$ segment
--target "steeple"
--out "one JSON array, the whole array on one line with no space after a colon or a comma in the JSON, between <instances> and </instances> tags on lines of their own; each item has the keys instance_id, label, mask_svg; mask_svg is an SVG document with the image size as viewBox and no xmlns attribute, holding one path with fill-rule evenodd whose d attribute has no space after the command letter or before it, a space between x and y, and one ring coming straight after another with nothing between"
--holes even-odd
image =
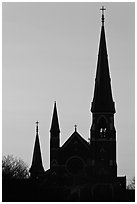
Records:
<instances>
[{"instance_id":1,"label":"steeple","mask_svg":"<svg viewBox=\"0 0 137 204\"><path fill-rule=\"evenodd\" d=\"M101 20L102 20L101 32L98 58L96 75L94 95L91 109L92 115L92 123L90 131L90 138L91 154L92 160L93 176L100 177L101 179L107 176L107 178L113 178L117 176L116 152L116 132L114 124L114 118L115 108L112 96L110 78L108 60L107 53L107 49L105 36L104 19L104 12L105 8L103 7L101 8L102 12L102 16ZM104 168L106 172L104 175Z\"/></svg>"},{"instance_id":2,"label":"steeple","mask_svg":"<svg viewBox=\"0 0 137 204\"><path fill-rule=\"evenodd\" d=\"M50 131L51 133L56 132L60 133L59 125L58 118L57 109L56 105L56 101L55 100L54 107L52 120L51 127Z\"/></svg>"},{"instance_id":3,"label":"steeple","mask_svg":"<svg viewBox=\"0 0 137 204\"><path fill-rule=\"evenodd\" d=\"M101 20L102 20L101 32L99 48L98 58L96 75L95 84L94 96L93 99L91 111L92 113L99 112L106 112L115 113L115 108L112 96L111 86L111 82L110 78L109 69L108 59L106 41L105 35L104 20L104 12L105 8L103 7L101 8L102 12L102 16Z\"/></svg>"},{"instance_id":4,"label":"steeple","mask_svg":"<svg viewBox=\"0 0 137 204\"><path fill-rule=\"evenodd\" d=\"M43 167L41 154L40 145L39 138L38 127L38 123L39 123L37 120L36 125L36 136L34 148L32 163L31 167L29 171L30 171L32 177L37 177L42 173L44 172L44 168Z\"/></svg>"},{"instance_id":5,"label":"steeple","mask_svg":"<svg viewBox=\"0 0 137 204\"><path fill-rule=\"evenodd\" d=\"M52 120L50 132L50 166L52 169L52 165L53 167L56 162L57 164L58 157L58 153L60 145L60 133L59 124L57 110L56 103L55 101L54 106L53 115Z\"/></svg>"}]
</instances>

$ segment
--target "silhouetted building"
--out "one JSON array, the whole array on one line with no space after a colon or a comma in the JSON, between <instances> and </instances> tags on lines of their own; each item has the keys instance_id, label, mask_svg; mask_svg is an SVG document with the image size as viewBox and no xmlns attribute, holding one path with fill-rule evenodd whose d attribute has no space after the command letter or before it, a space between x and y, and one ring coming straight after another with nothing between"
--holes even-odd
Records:
<instances>
[{"instance_id":1,"label":"silhouetted building","mask_svg":"<svg viewBox=\"0 0 137 204\"><path fill-rule=\"evenodd\" d=\"M60 147L60 131L57 110L56 103L55 101L52 122L50 132L50 169L45 172L44 171L42 163L38 134L38 125L37 123L36 139L32 163L30 170L31 175L33 179L37 179L38 181L37 185L40 185L41 199L49 201L124 201L124 199L126 188L126 176L120 177L117 176L116 147L116 132L114 124L115 105L113 100L111 88L111 83L107 53L107 49L105 36L104 19L104 7L102 7L102 20L100 41L99 48L97 67L95 82L94 97L91 105L92 121L90 132L90 139L88 143L78 132L76 125L74 132L64 144Z\"/></svg>"}]
</instances>

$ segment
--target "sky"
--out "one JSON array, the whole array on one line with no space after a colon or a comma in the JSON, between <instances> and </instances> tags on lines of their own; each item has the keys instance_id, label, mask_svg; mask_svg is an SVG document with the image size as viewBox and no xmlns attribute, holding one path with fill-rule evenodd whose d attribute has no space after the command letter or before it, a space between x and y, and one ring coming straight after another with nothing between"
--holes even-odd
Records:
<instances>
[{"instance_id":1,"label":"sky","mask_svg":"<svg viewBox=\"0 0 137 204\"><path fill-rule=\"evenodd\" d=\"M90 2L86 3L79 2L75 3L45 3L3 2L2 7L2 113L2 148L3 155L12 154L23 159L30 167L31 163L35 138L35 122L39 120L39 133L43 164L46 171L49 167L49 149L50 137L49 132L52 118L54 101L57 102L58 115L61 133L61 145L69 138L74 131L74 126L76 123L79 134L87 140L89 139L92 116L90 111L93 95L99 43L101 27L101 14L100 10L102 3L97 3ZM105 17L105 28L110 72L113 98L116 107L115 122L117 145L117 155L118 175L126 175L128 179L132 178L135 174L135 12L134 3L129 3L109 2L103 4L106 8Z\"/></svg>"}]
</instances>

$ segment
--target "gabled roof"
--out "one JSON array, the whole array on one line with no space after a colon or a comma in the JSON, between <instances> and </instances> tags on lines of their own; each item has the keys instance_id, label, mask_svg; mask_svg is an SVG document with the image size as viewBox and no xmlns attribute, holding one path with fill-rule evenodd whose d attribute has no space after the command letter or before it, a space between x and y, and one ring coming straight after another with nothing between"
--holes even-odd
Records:
<instances>
[{"instance_id":1,"label":"gabled roof","mask_svg":"<svg viewBox=\"0 0 137 204\"><path fill-rule=\"evenodd\" d=\"M74 142L72 141L78 141L84 145L88 150L89 147L89 143L76 131L73 132L73 133L66 142L62 145L61 149L65 148L70 144Z\"/></svg>"}]
</instances>

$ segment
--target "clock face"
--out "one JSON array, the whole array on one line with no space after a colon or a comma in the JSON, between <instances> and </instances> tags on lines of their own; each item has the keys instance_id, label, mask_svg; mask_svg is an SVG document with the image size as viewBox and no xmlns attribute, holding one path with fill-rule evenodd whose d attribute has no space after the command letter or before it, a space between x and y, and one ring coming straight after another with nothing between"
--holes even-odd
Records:
<instances>
[{"instance_id":1,"label":"clock face","mask_svg":"<svg viewBox=\"0 0 137 204\"><path fill-rule=\"evenodd\" d=\"M74 175L78 175L82 173L84 166L84 164L81 158L79 157L71 157L68 161L67 159L66 166L67 170L70 174L76 176Z\"/></svg>"}]
</instances>

